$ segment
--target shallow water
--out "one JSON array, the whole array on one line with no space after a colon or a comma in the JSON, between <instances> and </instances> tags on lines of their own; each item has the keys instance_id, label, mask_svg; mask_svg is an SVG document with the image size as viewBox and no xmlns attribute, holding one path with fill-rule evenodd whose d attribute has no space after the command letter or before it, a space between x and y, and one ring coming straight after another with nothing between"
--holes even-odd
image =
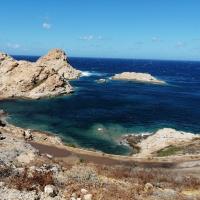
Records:
<instances>
[{"instance_id":1,"label":"shallow water","mask_svg":"<svg viewBox=\"0 0 200 200\"><path fill-rule=\"evenodd\" d=\"M19 126L33 128L53 132L63 137L66 143L71 143L83 147L99 150L107 153L120 154L130 154L131 148L119 144L118 141L121 135L129 133L150 133L160 128L167 127L175 128L179 130L187 131L200 134L200 62L159 61L145 60L105 59L70 58L71 65L83 71L85 76L76 81L70 83L75 87L76 91L73 95L48 99L44 99L35 101L31 100L12 100L0 102L0 107L11 113L9 121ZM100 84L95 81L101 78L108 78L114 74L124 71L148 72L160 79L165 80L168 84L164 86L138 83L126 81L110 81ZM21 58L34 61L37 57L19 57Z\"/></svg>"}]
</instances>

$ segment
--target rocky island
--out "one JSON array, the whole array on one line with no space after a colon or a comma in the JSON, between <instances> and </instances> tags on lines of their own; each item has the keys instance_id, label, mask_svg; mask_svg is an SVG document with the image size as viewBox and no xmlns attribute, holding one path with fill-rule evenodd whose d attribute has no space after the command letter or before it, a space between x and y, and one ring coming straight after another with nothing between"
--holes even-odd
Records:
<instances>
[{"instance_id":1,"label":"rocky island","mask_svg":"<svg viewBox=\"0 0 200 200\"><path fill-rule=\"evenodd\" d=\"M150 74L146 73L142 73L130 72L122 72L124 73L116 74L112 77L112 80L125 80L132 81L141 82L155 84L165 84L165 82L154 77Z\"/></svg>"},{"instance_id":2,"label":"rocky island","mask_svg":"<svg viewBox=\"0 0 200 200\"><path fill-rule=\"evenodd\" d=\"M37 99L43 97L47 97L61 95L69 93L73 91L72 87L68 81L73 79L77 79L81 75L81 71L74 69L69 63L65 52L59 49L53 49L46 55L40 58L35 62L22 61L18 61L13 58L5 53L0 53L0 99L13 98L24 98Z\"/></svg>"}]
</instances>

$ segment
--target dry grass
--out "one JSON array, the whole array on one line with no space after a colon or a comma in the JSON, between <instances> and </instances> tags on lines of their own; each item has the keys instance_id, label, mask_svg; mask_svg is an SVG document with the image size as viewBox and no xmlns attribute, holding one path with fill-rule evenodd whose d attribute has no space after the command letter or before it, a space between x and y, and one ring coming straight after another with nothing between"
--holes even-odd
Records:
<instances>
[{"instance_id":1,"label":"dry grass","mask_svg":"<svg viewBox=\"0 0 200 200\"><path fill-rule=\"evenodd\" d=\"M43 191L45 186L48 185L54 185L54 181L52 172L42 172L34 171L31 175L31 177L28 173L28 170L25 168L24 172L20 175L11 176L9 179L8 184L10 186L13 188L13 187L19 190L25 190L29 191L36 190L38 191L39 190Z\"/></svg>"},{"instance_id":2,"label":"dry grass","mask_svg":"<svg viewBox=\"0 0 200 200\"><path fill-rule=\"evenodd\" d=\"M97 172L105 176L119 180L123 180L132 183L138 184L142 186L143 186L147 183L151 183L153 185L157 187L164 188L171 188L175 189L179 191L183 189L200 189L200 179L196 177L189 175L184 174L171 171L168 169L148 169L142 168L120 167L108 167L104 166L104 167L97 166Z\"/></svg>"}]
</instances>

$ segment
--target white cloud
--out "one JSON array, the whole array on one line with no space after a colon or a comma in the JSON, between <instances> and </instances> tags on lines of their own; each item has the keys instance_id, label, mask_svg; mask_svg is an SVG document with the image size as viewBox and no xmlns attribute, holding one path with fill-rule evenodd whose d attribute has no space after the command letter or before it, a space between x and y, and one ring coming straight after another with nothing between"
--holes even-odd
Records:
<instances>
[{"instance_id":1,"label":"white cloud","mask_svg":"<svg viewBox=\"0 0 200 200\"><path fill-rule=\"evenodd\" d=\"M94 36L92 35L85 35L87 36L82 36L78 39L82 40L86 40L89 41L94 39Z\"/></svg>"},{"instance_id":2,"label":"white cloud","mask_svg":"<svg viewBox=\"0 0 200 200\"><path fill-rule=\"evenodd\" d=\"M16 43L17 44L11 43L7 43L7 47L14 49L17 49L21 47L21 45Z\"/></svg>"},{"instance_id":3,"label":"white cloud","mask_svg":"<svg viewBox=\"0 0 200 200\"><path fill-rule=\"evenodd\" d=\"M46 22L45 21L42 25L43 28L46 29L50 29L51 28L51 24Z\"/></svg>"},{"instance_id":4,"label":"white cloud","mask_svg":"<svg viewBox=\"0 0 200 200\"><path fill-rule=\"evenodd\" d=\"M97 36L91 35L87 35L79 37L80 40L90 41L93 40L103 40L103 37L101 35Z\"/></svg>"},{"instance_id":5,"label":"white cloud","mask_svg":"<svg viewBox=\"0 0 200 200\"><path fill-rule=\"evenodd\" d=\"M160 38L155 36L156 37L152 37L152 42L160 42L161 41Z\"/></svg>"}]
</instances>

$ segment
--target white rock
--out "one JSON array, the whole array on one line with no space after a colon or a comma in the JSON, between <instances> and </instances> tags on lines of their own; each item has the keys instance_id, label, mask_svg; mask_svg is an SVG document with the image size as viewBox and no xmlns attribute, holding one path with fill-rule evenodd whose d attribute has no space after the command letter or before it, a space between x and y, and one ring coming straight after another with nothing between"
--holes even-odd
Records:
<instances>
[{"instance_id":1,"label":"white rock","mask_svg":"<svg viewBox=\"0 0 200 200\"><path fill-rule=\"evenodd\" d=\"M53 157L52 155L48 154L45 155L50 159L54 158Z\"/></svg>"},{"instance_id":2,"label":"white rock","mask_svg":"<svg viewBox=\"0 0 200 200\"><path fill-rule=\"evenodd\" d=\"M2 187L6 184L5 183L1 181L0 183L0 187Z\"/></svg>"},{"instance_id":3,"label":"white rock","mask_svg":"<svg viewBox=\"0 0 200 200\"><path fill-rule=\"evenodd\" d=\"M72 193L71 197L76 198L77 197L76 193Z\"/></svg>"},{"instance_id":4,"label":"white rock","mask_svg":"<svg viewBox=\"0 0 200 200\"><path fill-rule=\"evenodd\" d=\"M55 197L57 195L58 191L57 191L55 186L51 185L46 185L44 189L44 191L47 195L51 197Z\"/></svg>"},{"instance_id":5,"label":"white rock","mask_svg":"<svg viewBox=\"0 0 200 200\"><path fill-rule=\"evenodd\" d=\"M144 189L145 191L149 191L153 189L153 185L150 183L146 183Z\"/></svg>"},{"instance_id":6,"label":"white rock","mask_svg":"<svg viewBox=\"0 0 200 200\"><path fill-rule=\"evenodd\" d=\"M87 194L88 192L86 189L82 188L81 191L82 194Z\"/></svg>"},{"instance_id":7,"label":"white rock","mask_svg":"<svg viewBox=\"0 0 200 200\"><path fill-rule=\"evenodd\" d=\"M83 200L92 200L92 194L86 194L85 196L84 194Z\"/></svg>"},{"instance_id":8,"label":"white rock","mask_svg":"<svg viewBox=\"0 0 200 200\"><path fill-rule=\"evenodd\" d=\"M35 154L31 152L27 152L29 153L23 153L18 156L17 159L18 162L26 164L30 163L31 161L35 159Z\"/></svg>"}]
</instances>

